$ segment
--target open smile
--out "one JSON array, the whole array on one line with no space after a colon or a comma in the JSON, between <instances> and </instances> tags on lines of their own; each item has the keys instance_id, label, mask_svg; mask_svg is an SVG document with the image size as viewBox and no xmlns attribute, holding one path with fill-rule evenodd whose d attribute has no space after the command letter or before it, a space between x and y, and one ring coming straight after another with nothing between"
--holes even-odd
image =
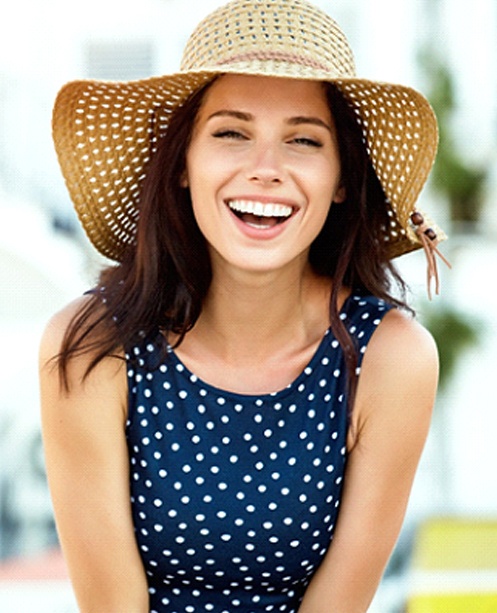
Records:
<instances>
[{"instance_id":1,"label":"open smile","mask_svg":"<svg viewBox=\"0 0 497 613\"><path fill-rule=\"evenodd\" d=\"M227 205L239 219L249 226L259 229L268 229L280 224L290 218L294 212L294 208L288 205L274 202L264 203L259 201L238 199L227 201Z\"/></svg>"}]
</instances>

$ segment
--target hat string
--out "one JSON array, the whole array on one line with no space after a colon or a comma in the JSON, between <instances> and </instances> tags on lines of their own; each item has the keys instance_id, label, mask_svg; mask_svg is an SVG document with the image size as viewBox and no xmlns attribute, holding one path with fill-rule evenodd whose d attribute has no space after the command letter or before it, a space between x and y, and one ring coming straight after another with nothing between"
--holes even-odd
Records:
<instances>
[{"instance_id":1,"label":"hat string","mask_svg":"<svg viewBox=\"0 0 497 613\"><path fill-rule=\"evenodd\" d=\"M432 296L431 291L432 282L435 282L435 293L439 295L440 284L436 258L437 254L450 270L451 264L437 248L439 241L436 232L426 222L422 214L417 211L411 214L410 219L414 227L415 232L422 244L427 261L427 286L428 296L431 301Z\"/></svg>"}]
</instances>

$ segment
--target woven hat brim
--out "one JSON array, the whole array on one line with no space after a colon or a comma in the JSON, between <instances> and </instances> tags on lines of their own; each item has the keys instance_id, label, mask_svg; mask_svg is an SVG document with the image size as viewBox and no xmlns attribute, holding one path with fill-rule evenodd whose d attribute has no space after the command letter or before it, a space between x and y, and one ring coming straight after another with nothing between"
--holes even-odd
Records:
<instances>
[{"instance_id":1,"label":"woven hat brim","mask_svg":"<svg viewBox=\"0 0 497 613\"><path fill-rule=\"evenodd\" d=\"M56 99L53 114L53 138L61 169L81 224L95 248L107 258L119 261L125 248L134 242L139 211L140 188L158 139L165 134L171 113L199 88L217 76L227 73L319 80L335 83L352 106L362 127L371 160L390 204L390 227L385 229L385 238L392 258L422 246L410 225L409 218L435 159L438 137L435 115L424 96L408 87L356 78L345 78L318 70L315 66L301 67L296 75L291 64L276 59L271 61L231 63L227 65L128 82L113 82L86 80L72 82L63 87ZM439 240L444 240L445 234L433 224Z\"/></svg>"}]
</instances>

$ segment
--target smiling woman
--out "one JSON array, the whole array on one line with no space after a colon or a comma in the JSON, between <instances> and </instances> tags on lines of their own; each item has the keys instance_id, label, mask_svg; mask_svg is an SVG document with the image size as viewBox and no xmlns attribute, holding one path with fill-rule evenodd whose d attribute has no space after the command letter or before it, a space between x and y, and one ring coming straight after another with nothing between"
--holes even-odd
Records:
<instances>
[{"instance_id":1,"label":"smiling woman","mask_svg":"<svg viewBox=\"0 0 497 613\"><path fill-rule=\"evenodd\" d=\"M333 121L323 85L317 82L242 75L220 76L209 88L202 101L187 154L184 186L189 188L196 222L209 245L211 262L216 254L236 267L261 271L279 270L298 259L307 262L310 245L322 229L332 202L344 199L340 183L340 162Z\"/></svg>"},{"instance_id":2,"label":"smiling woman","mask_svg":"<svg viewBox=\"0 0 497 613\"><path fill-rule=\"evenodd\" d=\"M343 33L331 18L304 0L235 0L207 17L188 40L180 72L129 83L86 81L66 84L56 100L53 119L54 140L67 185L83 225L96 248L117 263L102 270L97 286L51 319L43 339L40 362L43 428L48 472L59 534L82 613L277 611L308 613L359 613L367 610L400 528L416 467L427 433L436 388L437 358L434 343L393 289L404 285L390 259L423 245L430 258L443 233L416 209L416 200L431 168L436 148L436 121L424 96L407 87L366 81L355 76L352 54Z\"/></svg>"}]
</instances>

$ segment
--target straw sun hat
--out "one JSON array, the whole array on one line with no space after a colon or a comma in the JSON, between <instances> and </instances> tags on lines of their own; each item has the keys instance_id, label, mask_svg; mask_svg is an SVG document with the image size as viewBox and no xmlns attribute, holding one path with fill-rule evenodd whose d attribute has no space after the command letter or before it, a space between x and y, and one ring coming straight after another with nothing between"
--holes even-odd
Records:
<instances>
[{"instance_id":1,"label":"straw sun hat","mask_svg":"<svg viewBox=\"0 0 497 613\"><path fill-rule=\"evenodd\" d=\"M119 261L124 248L134 240L139 208L140 185L147 171L147 164L159 138L165 134L171 113L201 86L219 74L231 73L329 81L335 84L355 111L365 136L370 157L388 200L390 226L384 230L392 258L424 245L427 255L445 235L416 210L415 203L433 164L437 146L437 123L431 107L421 94L408 87L356 78L353 55L343 32L332 18L304 0L235 0L216 10L201 22L188 41L178 73L128 82L110 82L86 80L72 82L63 87L56 100L53 115L53 137L63 175L80 220L91 242L106 257Z\"/></svg>"}]
</instances>

